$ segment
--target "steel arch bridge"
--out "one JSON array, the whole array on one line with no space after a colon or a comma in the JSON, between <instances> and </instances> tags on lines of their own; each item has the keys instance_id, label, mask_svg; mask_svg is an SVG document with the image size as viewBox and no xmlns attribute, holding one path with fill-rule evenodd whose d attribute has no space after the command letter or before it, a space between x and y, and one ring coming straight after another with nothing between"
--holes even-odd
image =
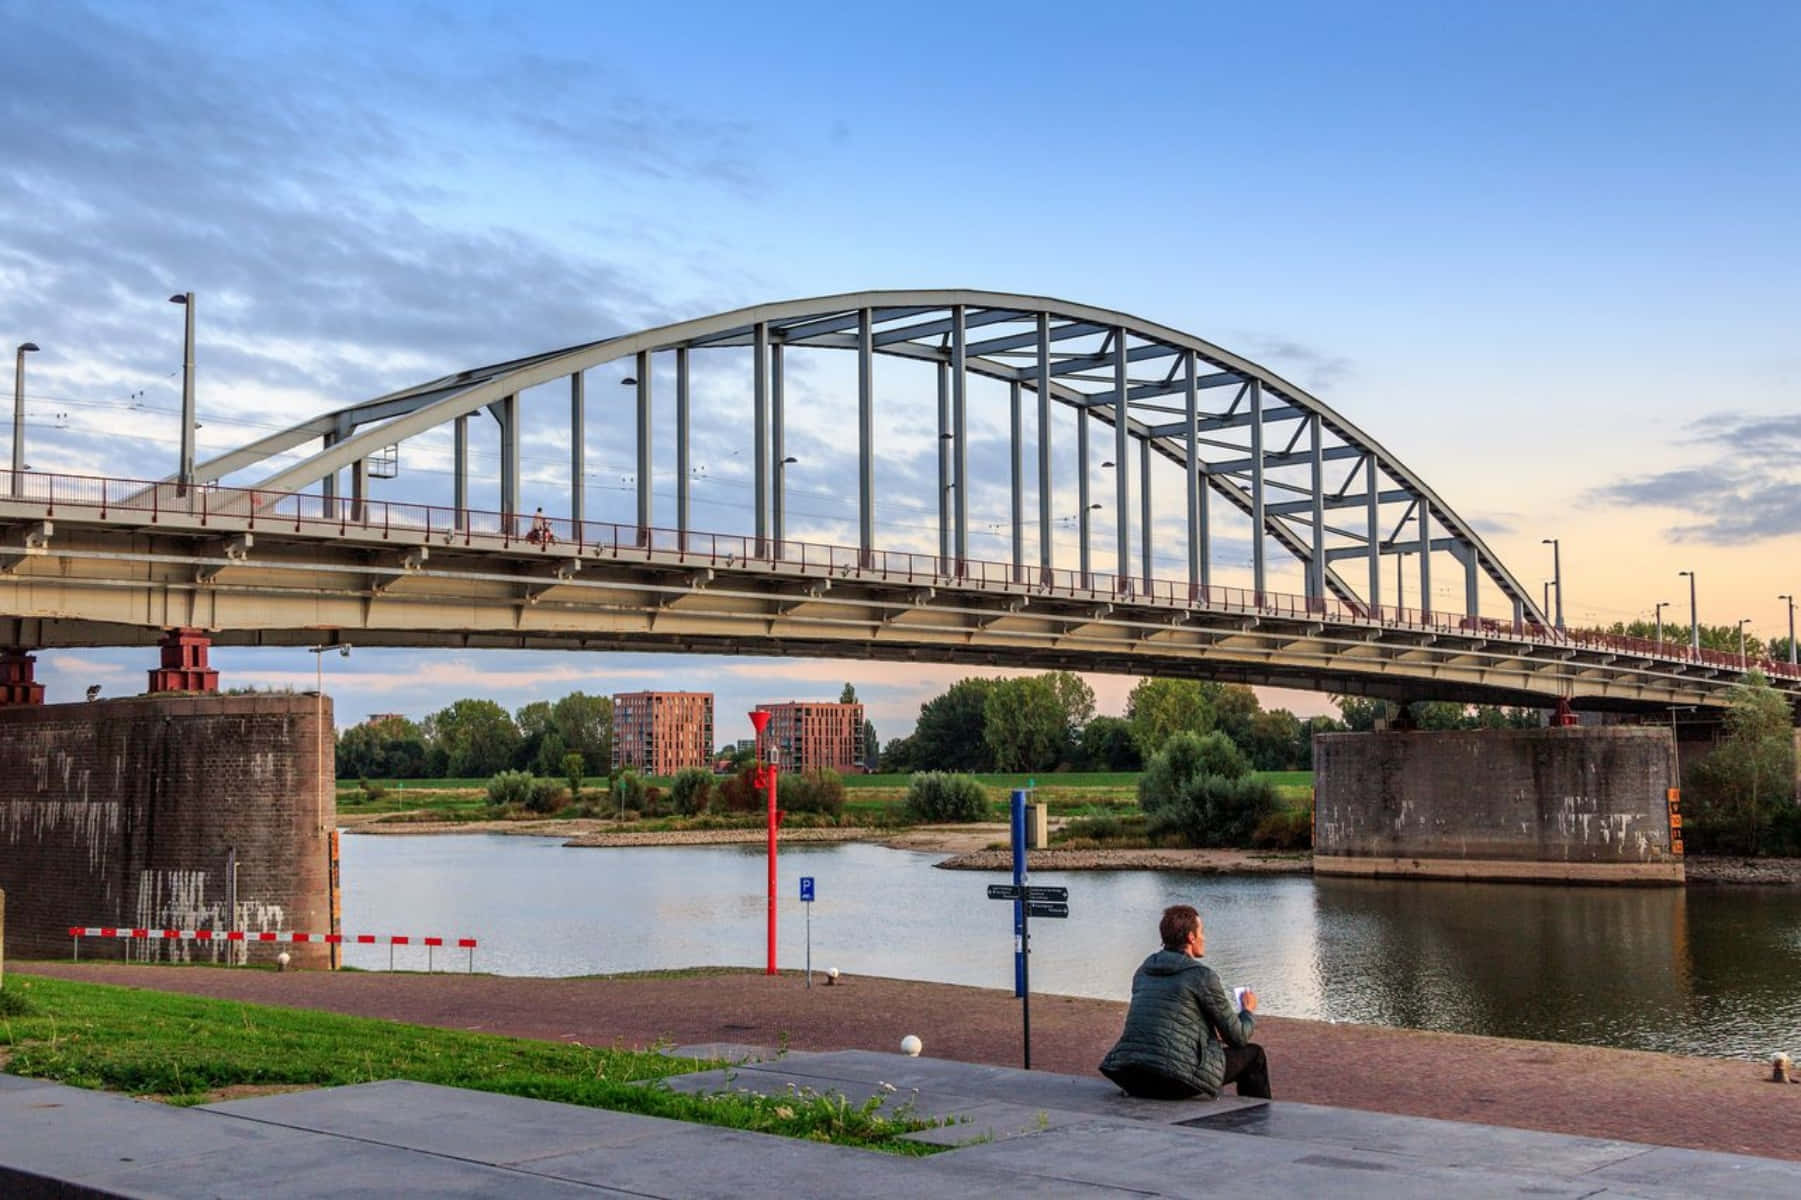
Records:
<instances>
[{"instance_id":1,"label":"steel arch bridge","mask_svg":"<svg viewBox=\"0 0 1801 1200\"><path fill-rule=\"evenodd\" d=\"M1211 677L1381 695L1645 709L1671 704L1716 704L1749 663L1684 646L1565 635L1459 513L1379 442L1319 399L1249 360L1194 336L1118 312L1041 297L963 290L863 292L761 305L466 370L328 412L152 483L15 473L0 510L12 533L0 552L0 645L132 644L182 625L210 629L220 644L294 644L336 634L363 644L665 649L1054 666ZM855 362L857 545L831 547L787 537L785 362L799 350L848 352ZM938 553L917 555L876 546L876 412L887 360L928 364L936 379ZM744 413L754 432L750 533L720 536L690 523L693 356L730 348L751 352ZM632 363L635 522L595 522L586 510L586 371L621 361ZM996 380L1008 393L1011 557L997 564L970 555L970 384ZM570 466L567 510L535 521L520 516L521 394L567 380ZM454 501L443 507L375 496L371 485L392 448L448 425L454 430ZM657 381L673 371L675 527L655 522L653 455ZM1058 562L1054 425L1075 421L1076 562ZM469 423L487 412L499 427L498 513L470 508ZM1091 444L1098 431L1113 474L1111 571L1094 570ZM1221 503L1251 530L1249 589L1213 582ZM1183 516L1186 579L1159 579L1152 571L1159 512ZM1385 560L1414 555L1420 605L1384 602ZM1433 610L1434 564L1461 578L1464 603L1454 613ZM1271 545L1301 568L1300 595L1270 589ZM1181 495L1158 508L1152 464L1173 464ZM1766 663L1777 684L1801 695L1801 673ZM302 460L277 468L274 461L317 443Z\"/></svg>"}]
</instances>

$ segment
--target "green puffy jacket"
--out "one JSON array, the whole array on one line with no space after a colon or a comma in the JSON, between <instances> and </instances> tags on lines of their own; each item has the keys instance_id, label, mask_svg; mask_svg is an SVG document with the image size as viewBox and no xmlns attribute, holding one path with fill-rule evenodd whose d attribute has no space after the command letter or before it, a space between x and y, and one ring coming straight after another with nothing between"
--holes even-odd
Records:
<instances>
[{"instance_id":1,"label":"green puffy jacket","mask_svg":"<svg viewBox=\"0 0 1801 1200\"><path fill-rule=\"evenodd\" d=\"M1131 1000L1122 1035L1100 1064L1100 1072L1133 1094L1164 1094L1185 1090L1210 1099L1218 1095L1224 1074L1224 1044L1241 1047L1249 1043L1253 1024L1250 1014L1235 1012L1228 993L1216 973L1199 959L1168 949L1151 954L1133 975Z\"/></svg>"}]
</instances>

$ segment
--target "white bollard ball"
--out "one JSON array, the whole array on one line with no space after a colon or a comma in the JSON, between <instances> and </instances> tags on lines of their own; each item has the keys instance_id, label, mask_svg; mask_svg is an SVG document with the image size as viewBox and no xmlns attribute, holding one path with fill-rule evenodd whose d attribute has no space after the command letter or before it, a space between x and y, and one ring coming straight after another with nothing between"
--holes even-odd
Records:
<instances>
[{"instance_id":1,"label":"white bollard ball","mask_svg":"<svg viewBox=\"0 0 1801 1200\"><path fill-rule=\"evenodd\" d=\"M830 967L825 973L827 978L828 984L835 984L839 977L839 969L835 967Z\"/></svg>"},{"instance_id":2,"label":"white bollard ball","mask_svg":"<svg viewBox=\"0 0 1801 1200\"><path fill-rule=\"evenodd\" d=\"M288 952L284 951L277 955L275 960L279 971L285 971L291 962L291 957Z\"/></svg>"},{"instance_id":3,"label":"white bollard ball","mask_svg":"<svg viewBox=\"0 0 1801 1200\"><path fill-rule=\"evenodd\" d=\"M908 1056L915 1057L921 1053L923 1046L920 1038L911 1034L904 1037L901 1041L901 1051Z\"/></svg>"}]
</instances>

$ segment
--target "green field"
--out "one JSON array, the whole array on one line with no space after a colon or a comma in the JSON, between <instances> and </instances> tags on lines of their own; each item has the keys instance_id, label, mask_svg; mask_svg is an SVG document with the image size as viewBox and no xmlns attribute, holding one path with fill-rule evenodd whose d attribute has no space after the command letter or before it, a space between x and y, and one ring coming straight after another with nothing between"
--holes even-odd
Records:
<instances>
[{"instance_id":1,"label":"green field","mask_svg":"<svg viewBox=\"0 0 1801 1200\"><path fill-rule=\"evenodd\" d=\"M1048 772L1039 774L979 774L975 777L992 793L995 820L1005 819L1005 807L1010 791L1036 781L1032 799L1047 804L1052 817L1092 816L1135 810L1139 772L1077 773ZM484 780L455 779L377 780L386 791L379 799L370 799L358 784L338 781L338 812L347 815L417 812L429 819L452 821L492 820L498 815L488 802ZM903 774L845 775L846 797L844 823L888 827L907 824L904 806L909 777ZM1309 802L1312 783L1311 771L1261 772L1289 807L1300 808ZM582 799L597 806L594 816L607 818L605 777L599 777L583 790ZM635 825L639 829L686 827L664 819ZM738 814L741 819L721 818L732 824L754 824L754 815ZM669 780L654 777L646 782L666 788Z\"/></svg>"},{"instance_id":2,"label":"green field","mask_svg":"<svg viewBox=\"0 0 1801 1200\"><path fill-rule=\"evenodd\" d=\"M9 973L0 994L0 1068L14 1074L149 1097L180 1105L209 1102L223 1088L239 1085L333 1086L400 1078L917 1155L939 1149L901 1140L899 1135L937 1123L913 1119L906 1111L886 1116L836 1095L758 1095L730 1090L704 1095L679 1094L653 1081L726 1063L424 1027L334 1014Z\"/></svg>"}]
</instances>

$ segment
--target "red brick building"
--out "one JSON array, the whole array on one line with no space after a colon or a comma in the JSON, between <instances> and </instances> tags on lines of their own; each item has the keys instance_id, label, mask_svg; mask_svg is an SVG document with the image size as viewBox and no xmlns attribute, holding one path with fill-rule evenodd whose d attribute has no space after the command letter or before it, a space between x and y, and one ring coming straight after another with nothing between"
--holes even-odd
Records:
<instances>
[{"instance_id":1,"label":"red brick building","mask_svg":"<svg viewBox=\"0 0 1801 1200\"><path fill-rule=\"evenodd\" d=\"M687 767L708 767L713 754L713 694L686 692L636 692L613 695L613 766L665 777Z\"/></svg>"},{"instance_id":2,"label":"red brick building","mask_svg":"<svg viewBox=\"0 0 1801 1200\"><path fill-rule=\"evenodd\" d=\"M823 768L845 773L862 771L864 767L864 708L861 703L791 702L759 705L757 709L771 713L766 735L779 754L779 766L782 771L801 771Z\"/></svg>"}]
</instances>

